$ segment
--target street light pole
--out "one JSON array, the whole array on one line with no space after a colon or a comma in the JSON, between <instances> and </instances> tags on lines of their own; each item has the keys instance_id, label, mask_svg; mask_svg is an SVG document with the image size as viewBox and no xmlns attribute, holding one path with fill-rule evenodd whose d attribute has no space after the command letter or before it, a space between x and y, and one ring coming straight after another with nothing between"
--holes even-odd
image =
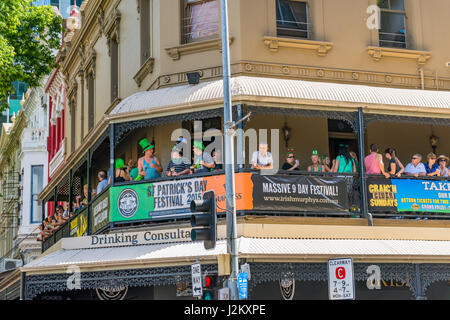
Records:
<instances>
[{"instance_id":1,"label":"street light pole","mask_svg":"<svg viewBox=\"0 0 450 320\"><path fill-rule=\"evenodd\" d=\"M237 282L238 262L237 239L236 217L235 194L234 163L234 135L231 128L233 126L231 101L230 80L229 40L228 25L228 19L227 0L221 0L221 21L222 43L223 82L224 110L224 124L225 168L226 205L227 235L227 251L230 255L231 259L231 273L227 283L230 290L230 296L231 300L237 300Z\"/></svg>"}]
</instances>

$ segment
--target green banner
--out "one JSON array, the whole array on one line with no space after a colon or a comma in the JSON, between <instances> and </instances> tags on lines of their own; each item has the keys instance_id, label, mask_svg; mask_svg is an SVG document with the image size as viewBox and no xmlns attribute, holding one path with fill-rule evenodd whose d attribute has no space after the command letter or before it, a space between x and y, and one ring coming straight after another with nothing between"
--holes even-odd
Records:
<instances>
[{"instance_id":1,"label":"green banner","mask_svg":"<svg viewBox=\"0 0 450 320\"><path fill-rule=\"evenodd\" d=\"M152 218L149 214L154 208L153 186L152 182L147 184L142 184L114 187L110 188L110 221L113 222L123 221L142 220Z\"/></svg>"}]
</instances>

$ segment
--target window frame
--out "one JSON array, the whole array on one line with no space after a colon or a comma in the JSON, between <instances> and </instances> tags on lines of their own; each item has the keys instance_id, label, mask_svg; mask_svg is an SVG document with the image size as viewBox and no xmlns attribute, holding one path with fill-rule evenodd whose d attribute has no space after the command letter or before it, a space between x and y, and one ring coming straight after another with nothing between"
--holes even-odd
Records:
<instances>
[{"instance_id":1,"label":"window frame","mask_svg":"<svg viewBox=\"0 0 450 320\"><path fill-rule=\"evenodd\" d=\"M41 191L43 190L44 186L44 165L31 165L30 169L31 171L30 192L31 201L30 212L30 222L31 224L40 223L42 222L42 215L40 211L43 209L39 210L38 209L37 215L41 218L37 221L33 220L34 216L33 214L34 208L34 195L38 196ZM34 181L34 168L38 168L40 167L41 168L42 184L39 192L36 194L33 193ZM38 203L38 207L39 209L39 205Z\"/></svg>"},{"instance_id":2,"label":"window frame","mask_svg":"<svg viewBox=\"0 0 450 320\"><path fill-rule=\"evenodd\" d=\"M408 48L407 33L406 19L407 19L405 4L405 1L403 0L403 10L404 11L391 9L391 0L387 0L389 5L389 8L385 8L379 7L380 11L380 28L378 31L378 42L380 47L387 48L393 48L406 49ZM381 40L380 33L381 35L381 22L383 13L394 14L399 14L403 15L403 21L405 33L404 34L404 46L400 47L382 45L382 42L394 42L403 43L403 42L387 40ZM389 33L383 32L387 35Z\"/></svg>"},{"instance_id":3,"label":"window frame","mask_svg":"<svg viewBox=\"0 0 450 320\"><path fill-rule=\"evenodd\" d=\"M209 40L216 39L220 37L220 0L181 0L182 6L181 4L182 9L181 16L181 44L187 44L199 42ZM217 2L218 6L217 23L217 33L206 36L195 38L191 38L190 41L187 35L188 33L186 29L187 27L186 20L189 19L188 14L188 6L193 4L204 3L208 2Z\"/></svg>"},{"instance_id":4,"label":"window frame","mask_svg":"<svg viewBox=\"0 0 450 320\"><path fill-rule=\"evenodd\" d=\"M311 34L312 32L310 26L310 6L308 0L285 0L283 1L302 3L305 5L305 12L306 22L297 22L302 24L306 24L306 29L304 30L298 29L298 33L304 32L306 33L306 37L300 36L288 35L284 34L280 34L279 29L280 28L276 16L280 2L280 0L275 0L275 15L276 31L277 37L287 37L295 39L311 39ZM281 13L281 8L280 11Z\"/></svg>"}]
</instances>

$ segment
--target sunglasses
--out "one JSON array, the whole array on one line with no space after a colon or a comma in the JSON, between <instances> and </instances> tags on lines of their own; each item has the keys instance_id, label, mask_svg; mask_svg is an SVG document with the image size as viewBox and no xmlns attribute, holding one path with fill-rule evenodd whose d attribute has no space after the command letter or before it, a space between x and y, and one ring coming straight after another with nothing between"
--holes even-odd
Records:
<instances>
[{"instance_id":1,"label":"sunglasses","mask_svg":"<svg viewBox=\"0 0 450 320\"><path fill-rule=\"evenodd\" d=\"M294 156L290 156L287 158L294 158Z\"/></svg>"},{"instance_id":2,"label":"sunglasses","mask_svg":"<svg viewBox=\"0 0 450 320\"><path fill-rule=\"evenodd\" d=\"M417 157L413 157L410 159L414 160L415 159L419 159Z\"/></svg>"}]
</instances>

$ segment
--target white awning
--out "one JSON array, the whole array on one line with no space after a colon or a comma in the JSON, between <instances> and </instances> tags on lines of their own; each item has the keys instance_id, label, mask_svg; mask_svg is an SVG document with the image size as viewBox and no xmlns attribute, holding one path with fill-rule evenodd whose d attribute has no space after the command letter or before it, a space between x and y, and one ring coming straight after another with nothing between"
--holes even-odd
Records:
<instances>
[{"instance_id":1,"label":"white awning","mask_svg":"<svg viewBox=\"0 0 450 320\"><path fill-rule=\"evenodd\" d=\"M418 241L396 240L366 240L350 239L346 240L326 239L265 239L240 237L238 247L240 257L265 260L276 259L293 259L297 258L302 262L324 260L336 257L352 257L360 261L386 261L409 262L426 261L430 263L437 261L441 263L450 262L450 241ZM191 242L133 246L114 247L94 249L78 249L66 250L62 249L37 259L22 267L20 271L36 273L53 271L58 272L65 272L65 268L71 265L76 265L82 268L124 268L149 267L156 265L175 263L190 265L197 257L201 260L215 260L219 254L226 254L226 240L219 240L215 249L206 250L201 242Z\"/></svg>"},{"instance_id":2,"label":"white awning","mask_svg":"<svg viewBox=\"0 0 450 320\"><path fill-rule=\"evenodd\" d=\"M338 105L343 102L357 105L388 106L419 108L432 108L450 111L450 92L446 91L403 89L334 83L284 79L240 76L231 78L231 92L233 101L252 97L265 98L275 98L309 102L313 101L327 103L334 102ZM116 115L156 109L167 106L184 105L194 105L204 102L222 100L223 96L222 80L200 82L196 85L184 85L137 93L125 99L114 108L110 115Z\"/></svg>"}]
</instances>

